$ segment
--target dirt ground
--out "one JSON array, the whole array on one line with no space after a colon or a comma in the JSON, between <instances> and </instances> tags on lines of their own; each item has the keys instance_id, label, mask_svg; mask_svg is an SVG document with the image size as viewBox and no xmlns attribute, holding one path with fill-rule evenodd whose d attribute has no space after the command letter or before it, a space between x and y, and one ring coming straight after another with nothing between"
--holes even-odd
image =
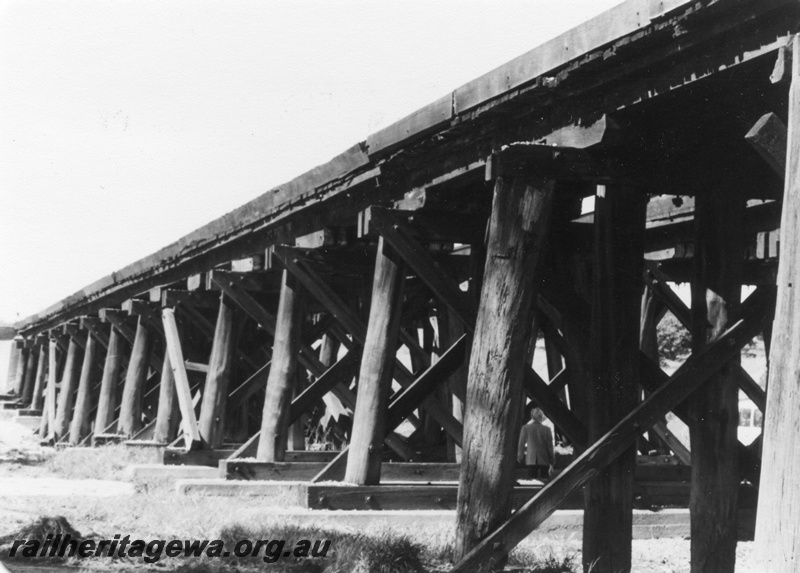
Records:
<instances>
[{"instance_id":1,"label":"dirt ground","mask_svg":"<svg viewBox=\"0 0 800 573\"><path fill-rule=\"evenodd\" d=\"M80 532L108 537L120 531L152 539L167 536L201 538L214 538L222 528L270 521L270 508L261 506L251 498L179 498L164 484L134 484L125 482L123 468L128 463L145 463L146 459L125 457L123 446L107 454L102 448L80 452L58 452L40 447L29 431L13 422L10 414L4 412L0 417L0 537L10 534L39 517L46 515L63 515ZM690 542L685 539L663 539L659 540L633 540L634 572L639 573L681 573L689 571ZM572 558L573 563L580 564L580 537L573 534L537 542L530 549L538 553L547 553L559 559ZM737 552L737 571L752 573L761 571L752 561L752 543L741 542ZM451 532L432 532L424 530L424 518L419 529L408 533L426 541L446 544Z\"/></svg>"}]
</instances>

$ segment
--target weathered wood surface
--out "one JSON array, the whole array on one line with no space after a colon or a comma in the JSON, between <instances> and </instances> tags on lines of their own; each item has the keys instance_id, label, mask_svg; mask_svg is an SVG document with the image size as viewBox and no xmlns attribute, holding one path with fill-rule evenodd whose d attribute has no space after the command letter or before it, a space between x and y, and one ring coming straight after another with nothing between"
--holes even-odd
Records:
<instances>
[{"instance_id":1,"label":"weathered wood surface","mask_svg":"<svg viewBox=\"0 0 800 573\"><path fill-rule=\"evenodd\" d=\"M69 443L77 446L90 431L90 415L92 394L93 374L97 357L99 343L90 333L86 342L75 404L69 431Z\"/></svg>"},{"instance_id":2,"label":"weathered wood surface","mask_svg":"<svg viewBox=\"0 0 800 573\"><path fill-rule=\"evenodd\" d=\"M227 458L235 450L228 448L220 448L212 450L206 449L198 449L188 450L184 448L178 448L166 447L162 456L164 465L196 465L217 467L220 461Z\"/></svg>"},{"instance_id":3,"label":"weathered wood surface","mask_svg":"<svg viewBox=\"0 0 800 573\"><path fill-rule=\"evenodd\" d=\"M385 430L387 434L408 418L419 404L424 403L429 396L454 372L463 364L467 348L468 335L462 334L441 356L436 362L423 372L413 383L392 396L386 415L387 422Z\"/></svg>"},{"instance_id":4,"label":"weathered wood surface","mask_svg":"<svg viewBox=\"0 0 800 573\"><path fill-rule=\"evenodd\" d=\"M39 349L39 355L35 382L31 398L30 405L30 410L42 410L44 398L44 389L46 381L48 361L48 343L45 341L40 344Z\"/></svg>"},{"instance_id":5,"label":"weathered wood surface","mask_svg":"<svg viewBox=\"0 0 800 573\"><path fill-rule=\"evenodd\" d=\"M293 399L289 413L289 423L293 423L304 412L312 405L315 400L321 398L340 384L345 383L358 373L360 353L351 351L330 367L299 395ZM260 431L245 442L229 459L255 457L260 436ZM332 355L328 355L326 359L332 359Z\"/></svg>"},{"instance_id":6,"label":"weathered wood surface","mask_svg":"<svg viewBox=\"0 0 800 573\"><path fill-rule=\"evenodd\" d=\"M745 136L745 138L776 173L783 177L786 172L787 140L787 128L778 116L771 112L762 116Z\"/></svg>"},{"instance_id":7,"label":"weathered wood surface","mask_svg":"<svg viewBox=\"0 0 800 573\"><path fill-rule=\"evenodd\" d=\"M286 451L285 456L285 462L323 462L327 463L334 459L339 453L338 451L318 450L319 451L308 450L304 451Z\"/></svg>"},{"instance_id":8,"label":"weathered wood surface","mask_svg":"<svg viewBox=\"0 0 800 573\"><path fill-rule=\"evenodd\" d=\"M301 260L300 252L296 249L288 248L284 246L277 246L274 253L287 270L300 280L308 292L323 305L326 309L344 328L358 344L364 345L366 338L366 323L345 302L337 292L312 269ZM340 340L341 343L347 345L350 341Z\"/></svg>"},{"instance_id":9,"label":"weathered wood surface","mask_svg":"<svg viewBox=\"0 0 800 573\"><path fill-rule=\"evenodd\" d=\"M777 283L778 295L769 356L767 411L764 425L761 484L759 494L755 539L757 562L770 572L785 573L795 571L800 560L800 476L797 471L800 461L797 442L800 431L800 396L798 392L800 356L800 297L796 293L800 283L800 184L800 40L795 36L792 46L792 67L789 104L788 136L778 276Z\"/></svg>"},{"instance_id":10,"label":"weathered wood surface","mask_svg":"<svg viewBox=\"0 0 800 573\"><path fill-rule=\"evenodd\" d=\"M657 274L657 278L650 283L655 293L663 300L667 307L675 316L683 326L690 330L692 329L691 311L676 294L669 285L665 284L666 278L653 266L649 267ZM766 393L739 364L731 364L736 373L736 377L739 388L750 398L761 411L765 412L766 398Z\"/></svg>"},{"instance_id":11,"label":"weathered wood surface","mask_svg":"<svg viewBox=\"0 0 800 573\"><path fill-rule=\"evenodd\" d=\"M80 320L80 327L87 330L87 331L94 336L103 349L107 350L109 342L109 333L105 327L99 319L100 318L83 316Z\"/></svg>"},{"instance_id":12,"label":"weathered wood surface","mask_svg":"<svg viewBox=\"0 0 800 573\"><path fill-rule=\"evenodd\" d=\"M592 381L589 385L589 441L595 442L634 409L638 402L639 390L639 336L643 267L646 196L640 189L613 184L598 187L595 199L594 237L592 261L592 315L590 335ZM591 568L598 573L614 573L631 570L633 485L636 450L632 445L586 484L582 561L585 569Z\"/></svg>"},{"instance_id":13,"label":"weathered wood surface","mask_svg":"<svg viewBox=\"0 0 800 573\"><path fill-rule=\"evenodd\" d=\"M283 481L308 481L326 466L326 462L265 462L254 460L246 460L228 459L219 462L221 476L229 480L260 480Z\"/></svg>"},{"instance_id":14,"label":"weathered wood surface","mask_svg":"<svg viewBox=\"0 0 800 573\"><path fill-rule=\"evenodd\" d=\"M466 398L466 391L468 376L469 360L468 353L472 342L468 337L465 341L465 356L463 361L448 379L448 385L451 395L451 411L455 420L463 424L464 402ZM438 325L439 329L440 346L448 347L466 333L466 329L458 322L451 311L447 310L440 317ZM453 442L452 438L448 436L448 461L460 464L461 460L461 445Z\"/></svg>"},{"instance_id":15,"label":"weathered wood surface","mask_svg":"<svg viewBox=\"0 0 800 573\"><path fill-rule=\"evenodd\" d=\"M325 463L298 462L292 463L275 464L245 460L229 460L225 462L227 469L228 479L247 479L252 480L275 479L298 479L308 481L325 468ZM386 462L382 464L381 481L385 483L398 481L407 482L421 482L425 483L446 481L457 482L460 470L459 465L450 463L400 463ZM317 469L309 475L311 468ZM299 476L303 477L286 477L289 476Z\"/></svg>"},{"instance_id":16,"label":"weathered wood surface","mask_svg":"<svg viewBox=\"0 0 800 573\"><path fill-rule=\"evenodd\" d=\"M322 398L326 394L341 384L348 385L350 381L358 372L360 355L357 351L351 351L339 360L335 362L319 377L292 400L288 418L288 423L294 423L304 412L308 411L315 401ZM332 356L325 356L325 353L321 353L322 359L333 360Z\"/></svg>"},{"instance_id":17,"label":"weathered wood surface","mask_svg":"<svg viewBox=\"0 0 800 573\"><path fill-rule=\"evenodd\" d=\"M263 408L261 429L256 457L261 461L271 462L284 461L289 425L288 418L295 382L295 375L300 347L305 308L305 293L301 284L285 270L282 276L282 281L278 312L274 333L273 358L269 374Z\"/></svg>"},{"instance_id":18,"label":"weathered wood surface","mask_svg":"<svg viewBox=\"0 0 800 573\"><path fill-rule=\"evenodd\" d=\"M589 313L588 306L581 299L574 296L562 296L559 300L559 312L540 296L539 305L559 321L559 328L563 328L565 332L573 335L573 344L569 345L573 347L577 341L579 349L584 343L579 336L589 330L584 316ZM660 367L641 353L641 362L640 366L642 373L640 381L645 390L652 392L670 378ZM759 480L760 462L756 456L746 447L740 443L738 448L742 477L756 484ZM673 410L677 417L688 426L691 422L688 410L688 404L681 404ZM580 353L576 353L570 362L573 367L579 364ZM556 292L548 291L547 295L555 300ZM767 290L759 291L763 294L772 287L758 287ZM769 323L770 313L766 319ZM770 308L766 312L771 313Z\"/></svg>"},{"instance_id":19,"label":"weathered wood surface","mask_svg":"<svg viewBox=\"0 0 800 573\"><path fill-rule=\"evenodd\" d=\"M380 482L380 472L387 411L400 326L405 278L405 266L396 252L381 238L378 243L369 318L358 380L358 393L344 481L361 485L372 485Z\"/></svg>"},{"instance_id":20,"label":"weathered wood surface","mask_svg":"<svg viewBox=\"0 0 800 573\"><path fill-rule=\"evenodd\" d=\"M367 326L359 315L349 306L340 297L318 274L301 260L296 249L279 246L275 248L275 254L289 271L301 281L311 295L315 297L341 324L350 333L357 344L362 345L366 342ZM441 404L435 401L427 400L423 407L455 440L461 441L461 426ZM399 360L394 359L394 378L402 386L407 386L413 382L413 376ZM307 367L315 376L325 370L314 356L309 356L307 361L312 362ZM351 346L351 341L345 336L340 336L340 340L344 346ZM338 336L336 329L331 330Z\"/></svg>"},{"instance_id":21,"label":"weathered wood surface","mask_svg":"<svg viewBox=\"0 0 800 573\"><path fill-rule=\"evenodd\" d=\"M397 425L408 418L421 402L427 403L426 399L436 388L440 384L457 369L463 361L467 337L463 335L454 345L443 354L441 358L421 374L419 378L392 398L386 413L387 421L384 427L384 435L387 440ZM346 472L349 446L343 449L322 471L313 478L313 482L333 480L343 480Z\"/></svg>"},{"instance_id":22,"label":"weathered wood surface","mask_svg":"<svg viewBox=\"0 0 800 573\"><path fill-rule=\"evenodd\" d=\"M739 479L737 450L739 357L734 357L695 392L689 404L692 463L692 488L690 505L691 523L691 573L733 573L735 568L737 533L736 511ZM696 210L695 277L692 283L692 351L696 352L722 334L739 317L742 271L744 255L743 227L745 200L733 184L698 197Z\"/></svg>"},{"instance_id":23,"label":"weathered wood surface","mask_svg":"<svg viewBox=\"0 0 800 573\"><path fill-rule=\"evenodd\" d=\"M122 337L113 325L110 332L103 370L100 391L95 419L95 434L101 434L113 421L115 411L117 407L117 389L123 358Z\"/></svg>"},{"instance_id":24,"label":"weathered wood surface","mask_svg":"<svg viewBox=\"0 0 800 573\"><path fill-rule=\"evenodd\" d=\"M171 369L172 369L181 416L181 422L185 441L188 451L197 448L202 442L195 411L190 385L185 367L180 337L173 309L166 308L162 310L167 349Z\"/></svg>"},{"instance_id":25,"label":"weathered wood surface","mask_svg":"<svg viewBox=\"0 0 800 573\"><path fill-rule=\"evenodd\" d=\"M12 393L17 396L21 396L24 384L25 374L29 350L25 348L17 348L18 352L18 359L16 362L16 369L12 389Z\"/></svg>"},{"instance_id":26,"label":"weathered wood surface","mask_svg":"<svg viewBox=\"0 0 800 573\"><path fill-rule=\"evenodd\" d=\"M100 320L105 322L109 322L128 343L132 346L134 345L136 336L136 328L131 327L128 321L129 315L117 309L104 308L99 311ZM151 353L149 357L149 366L155 371L160 372L161 363L158 357Z\"/></svg>"},{"instance_id":27,"label":"weathered wood surface","mask_svg":"<svg viewBox=\"0 0 800 573\"><path fill-rule=\"evenodd\" d=\"M487 258L471 356L467 393L462 464L457 513L457 528L454 557L458 560L468 553L482 537L505 520L511 511L508 495L513 483L516 458L516 430L521 412L518 406L522 399L522 384L525 354L531 327L533 307L539 283L538 264L544 246L552 203L554 183L520 177L496 179L488 237Z\"/></svg>"},{"instance_id":28,"label":"weathered wood surface","mask_svg":"<svg viewBox=\"0 0 800 573\"><path fill-rule=\"evenodd\" d=\"M471 333L474 329L477 306L469 294L462 292L454 280L448 276L417 241L411 235L399 219L398 212L378 207L372 207L369 212L372 217L371 221L383 238L393 246L408 265L427 286L434 292L454 317ZM547 386L531 368L527 368L524 375L523 383L526 391L545 412L548 417L579 447L585 447L587 440L587 432L585 427L560 400L555 392L549 390ZM463 414L459 408L456 413Z\"/></svg>"},{"instance_id":29,"label":"weathered wood surface","mask_svg":"<svg viewBox=\"0 0 800 573\"><path fill-rule=\"evenodd\" d=\"M118 426L118 432L129 437L138 432L142 426L142 412L144 388L147 377L153 339L153 335L144 318L139 317L122 393Z\"/></svg>"},{"instance_id":30,"label":"weathered wood surface","mask_svg":"<svg viewBox=\"0 0 800 573\"><path fill-rule=\"evenodd\" d=\"M169 352L165 352L159 386L158 408L152 438L156 443L169 443L176 439L180 422L180 412L174 375L170 363Z\"/></svg>"},{"instance_id":31,"label":"weathered wood surface","mask_svg":"<svg viewBox=\"0 0 800 573\"><path fill-rule=\"evenodd\" d=\"M77 342L74 337L70 337L65 366L58 398L58 404L54 421L50 433L57 441L64 437L69 430L70 417L74 401L74 395L78 382L81 364L81 351Z\"/></svg>"},{"instance_id":32,"label":"weathered wood surface","mask_svg":"<svg viewBox=\"0 0 800 573\"><path fill-rule=\"evenodd\" d=\"M241 460L231 458L231 455L237 450L226 447L216 450L198 450L187 452L181 449L167 448L164 455L164 463L172 465L178 464L193 465L209 465L217 467L221 460L227 460L227 463L234 463ZM285 454L284 463L318 463L327 464L338 455L339 451L296 451L288 450ZM248 460L256 462L255 458Z\"/></svg>"},{"instance_id":33,"label":"weathered wood surface","mask_svg":"<svg viewBox=\"0 0 800 573\"><path fill-rule=\"evenodd\" d=\"M457 504L458 488L454 485L418 485L340 486L308 485L308 508L313 509L344 510L453 510ZM509 504L514 508L519 507L539 491L542 486L517 486L509 494ZM563 504L563 509L573 509L581 507L581 500L576 496L571 500L572 504Z\"/></svg>"},{"instance_id":34,"label":"weathered wood surface","mask_svg":"<svg viewBox=\"0 0 800 573\"><path fill-rule=\"evenodd\" d=\"M371 207L369 211L371 223L380 234L398 253L408 265L431 289L441 302L453 312L454 317L463 322L463 326L471 332L474 328L476 317L476 309L469 299L467 293L462 292L454 281L440 268L426 251L411 235L408 230L391 210L379 207Z\"/></svg>"},{"instance_id":35,"label":"weathered wood surface","mask_svg":"<svg viewBox=\"0 0 800 573\"><path fill-rule=\"evenodd\" d=\"M650 426L659 418L685 400L713 374L738 353L763 327L767 310L773 304L774 296L766 290L757 290L750 298L744 316L721 336L690 357L670 378L600 439L594 443L565 470L543 488L541 492L523 506L501 525L494 529L479 542L471 552L459 561L453 569L453 573L468 573L501 562L512 549L551 514L565 497L583 485L633 444L641 428Z\"/></svg>"},{"instance_id":36,"label":"weathered wood surface","mask_svg":"<svg viewBox=\"0 0 800 573\"><path fill-rule=\"evenodd\" d=\"M45 398L43 415L39 433L40 437L45 438L53 434L57 407L57 390L56 390L58 370L58 345L55 338L50 338L49 342L48 363L48 375L47 384L45 390Z\"/></svg>"},{"instance_id":37,"label":"weathered wood surface","mask_svg":"<svg viewBox=\"0 0 800 573\"><path fill-rule=\"evenodd\" d=\"M755 484L759 483L760 461L758 456L746 446L739 442L737 446L740 478L748 480ZM650 392L654 391L669 380L669 376L657 365L643 354L640 357L640 370L642 374L641 380L644 389ZM692 423L688 402L684 402L675 407L673 411L678 418L689 427Z\"/></svg>"},{"instance_id":38,"label":"weathered wood surface","mask_svg":"<svg viewBox=\"0 0 800 573\"><path fill-rule=\"evenodd\" d=\"M36 377L39 354L38 348L35 347L29 348L22 389L20 395L21 403L28 405L32 402L33 393Z\"/></svg>"},{"instance_id":39,"label":"weathered wood surface","mask_svg":"<svg viewBox=\"0 0 800 573\"><path fill-rule=\"evenodd\" d=\"M453 93L448 94L414 112L401 120L390 125L369 136L366 143L371 154L384 154L395 148L410 137L417 137L433 130L448 122L453 116Z\"/></svg>"},{"instance_id":40,"label":"weathered wood surface","mask_svg":"<svg viewBox=\"0 0 800 573\"><path fill-rule=\"evenodd\" d=\"M226 406L230 385L235 371L236 343L236 332L235 309L226 296L222 295L220 300L215 331L205 384L203 392L198 426L201 438L205 446L215 448L221 445L224 437L226 425Z\"/></svg>"},{"instance_id":41,"label":"weathered wood surface","mask_svg":"<svg viewBox=\"0 0 800 573\"><path fill-rule=\"evenodd\" d=\"M451 510L456 507L458 490L455 485L441 484L402 484L392 483L387 485L354 487L347 486L308 485L308 508L313 509L344 510ZM661 507L665 506L684 507L688 504L690 484L670 481L652 481L637 484L635 490L638 504L643 507ZM514 510L520 507L543 489L540 485L517 485L511 494L511 503ZM558 509L584 509L584 497L577 491L569 495L559 504Z\"/></svg>"},{"instance_id":42,"label":"weathered wood surface","mask_svg":"<svg viewBox=\"0 0 800 573\"><path fill-rule=\"evenodd\" d=\"M275 337L276 325L276 318L268 311L249 293L245 290L233 273L215 273L213 277L216 284L249 316L259 324L271 337ZM315 352L306 344L300 341L298 362L314 375L318 376L325 371L325 367L318 359ZM268 374L265 370L264 374L268 379Z\"/></svg>"},{"instance_id":43,"label":"weathered wood surface","mask_svg":"<svg viewBox=\"0 0 800 573\"><path fill-rule=\"evenodd\" d=\"M101 321L110 323L129 344L133 345L135 338L135 329L130 326L127 320L128 316L117 309L109 308L103 308L98 312Z\"/></svg>"},{"instance_id":44,"label":"weathered wood surface","mask_svg":"<svg viewBox=\"0 0 800 573\"><path fill-rule=\"evenodd\" d=\"M262 462L252 459L226 459L219 462L221 476L233 480L291 480L309 481L328 464L324 461L286 462ZM383 484L395 482L418 482L431 484L439 482L457 483L460 475L460 463L417 463L383 462L381 472L381 480ZM638 464L635 469L635 475L637 482L637 495L655 488L669 490L668 484L683 484L684 488L673 488L671 495L679 491L683 494L684 503L688 503L688 485L690 478L690 467L681 465L650 465ZM527 468L518 467L515 472L516 480L528 480ZM646 502L658 506L658 500L651 495Z\"/></svg>"}]
</instances>

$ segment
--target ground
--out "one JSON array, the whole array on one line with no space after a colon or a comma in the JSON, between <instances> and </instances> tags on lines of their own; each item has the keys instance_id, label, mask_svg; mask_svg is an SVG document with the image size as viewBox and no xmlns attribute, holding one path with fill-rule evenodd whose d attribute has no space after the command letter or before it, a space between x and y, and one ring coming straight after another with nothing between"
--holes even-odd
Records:
<instances>
[{"instance_id":1,"label":"ground","mask_svg":"<svg viewBox=\"0 0 800 573\"><path fill-rule=\"evenodd\" d=\"M426 528L423 512L418 526L411 529L376 527L366 534L342 528L314 529L313 515L296 523L277 522L270 510L251 498L180 497L163 483L126 483L125 468L129 463L151 463L159 457L157 450L109 446L93 449L74 449L57 452L39 446L26 430L12 422L9 414L0 414L0 539L43 516L62 516L85 537L111 538L117 532L148 540L176 538L207 539L223 538L260 539L286 537L331 538L336 559L291 567L271 567L270 570L313 571L446 571L452 532ZM580 560L580 537L574 534L527 541L512 561L512 566L529 565L516 571L577 571ZM641 573L667 573L688 571L689 541L681 539L635 540L633 544L634 571ZM226 570L218 559L213 563L182 559L162 559L153 570L241 571L249 569L246 563ZM104 559L79 562L95 570L141 570L141 565ZM737 571L757 572L750 561L751 543L740 543ZM11 570L31 562L7 562ZM362 555L343 555L356 546Z\"/></svg>"}]
</instances>

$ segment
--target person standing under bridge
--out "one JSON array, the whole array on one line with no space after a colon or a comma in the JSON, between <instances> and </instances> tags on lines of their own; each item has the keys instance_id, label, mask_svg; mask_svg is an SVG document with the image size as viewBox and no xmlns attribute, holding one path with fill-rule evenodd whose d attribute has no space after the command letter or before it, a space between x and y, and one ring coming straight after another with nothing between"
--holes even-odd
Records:
<instances>
[{"instance_id":1,"label":"person standing under bridge","mask_svg":"<svg viewBox=\"0 0 800 573\"><path fill-rule=\"evenodd\" d=\"M544 416L540 408L536 407L531 410L531 421L522 427L520 434L517 460L527 466L530 479L537 479L547 482L554 469L555 458L554 454L553 437L551 429L543 424Z\"/></svg>"}]
</instances>

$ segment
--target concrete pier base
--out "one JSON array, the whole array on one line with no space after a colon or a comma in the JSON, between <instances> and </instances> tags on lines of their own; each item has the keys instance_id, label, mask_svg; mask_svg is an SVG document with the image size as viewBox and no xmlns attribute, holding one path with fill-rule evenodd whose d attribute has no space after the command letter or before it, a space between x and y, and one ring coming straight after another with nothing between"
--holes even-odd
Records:
<instances>
[{"instance_id":1,"label":"concrete pier base","mask_svg":"<svg viewBox=\"0 0 800 573\"><path fill-rule=\"evenodd\" d=\"M219 478L219 469L206 466L174 466L155 463L151 464L130 465L126 469L126 478L133 481L137 480L148 479L180 480L187 479L198 479L202 480Z\"/></svg>"}]
</instances>

